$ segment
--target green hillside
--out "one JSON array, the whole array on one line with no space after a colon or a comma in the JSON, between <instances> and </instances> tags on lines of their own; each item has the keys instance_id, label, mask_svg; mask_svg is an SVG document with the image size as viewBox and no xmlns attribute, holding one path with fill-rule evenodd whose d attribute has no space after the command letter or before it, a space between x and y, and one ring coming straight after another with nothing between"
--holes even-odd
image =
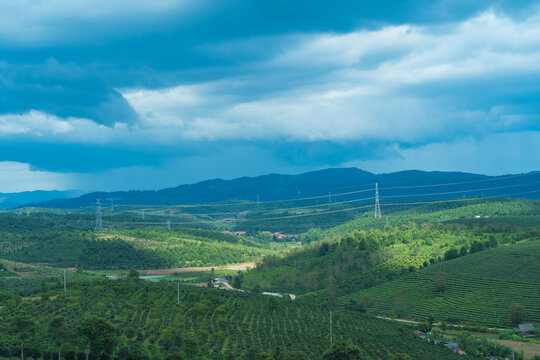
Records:
<instances>
[{"instance_id":1,"label":"green hillside","mask_svg":"<svg viewBox=\"0 0 540 360\"><path fill-rule=\"evenodd\" d=\"M527 314L526 320L540 324L540 240L497 247L448 261L439 263L371 288L362 290L339 298L336 302L343 306L353 303L361 304L364 298L370 299L369 310L378 313L424 320L430 317L444 321L507 327L511 325L509 310L511 304L522 304ZM437 283L442 283L443 290L437 291Z\"/></svg>"},{"instance_id":2,"label":"green hillside","mask_svg":"<svg viewBox=\"0 0 540 360\"><path fill-rule=\"evenodd\" d=\"M480 225L503 223L512 223L511 216L515 225L527 227L540 227L540 222L534 222L540 214L540 200L508 199L468 199L464 200L426 204L419 202L417 204L401 205L386 207L382 203L383 215L381 219L374 219L372 212L340 225L335 226L325 231L327 237L342 236L355 230L376 228L381 229L387 225L386 218L389 226L399 226L413 222L419 225L427 223L453 222L474 225ZM531 217L519 221L513 217ZM482 217L478 220L476 216Z\"/></svg>"},{"instance_id":3,"label":"green hillside","mask_svg":"<svg viewBox=\"0 0 540 360\"><path fill-rule=\"evenodd\" d=\"M5 293L0 296L0 316L3 320L1 326L0 357L14 357L19 355L21 339L24 335L26 357L50 359L59 347L66 359L83 358L87 352L90 359L107 358L114 352L116 359L257 359L260 352L272 353L276 359L283 359L288 352L297 351L305 354L311 359L319 359L330 344L328 311L323 308L261 295L181 286L178 305L175 284L165 282L154 283L137 280L103 280L69 285L67 295L58 289L35 293L22 302ZM364 359L393 359L395 354L404 353L416 360L447 359L465 359L444 348L414 337L409 327L351 312L337 311L333 313L333 340L349 340L360 347ZM40 300L59 293L59 297L48 300ZM25 328L24 333L16 329Z\"/></svg>"},{"instance_id":4,"label":"green hillside","mask_svg":"<svg viewBox=\"0 0 540 360\"><path fill-rule=\"evenodd\" d=\"M514 243L521 240L538 238L540 233L533 229L522 230L511 227L489 227L483 228L469 227L459 224L423 224L419 227L413 222L397 227L386 226L384 229L356 230L343 236L313 243L281 258L267 257L257 269L249 271L243 275L243 285L251 289L258 285L264 290L276 290L299 294L335 287L338 293L347 293L379 284L432 264L443 262L447 259L465 255L503 244Z\"/></svg>"},{"instance_id":5,"label":"green hillside","mask_svg":"<svg viewBox=\"0 0 540 360\"><path fill-rule=\"evenodd\" d=\"M100 233L73 231L59 231L22 233L4 232L0 238L0 259L4 259L29 263L37 263L60 267L82 267L88 269L126 269L133 268L144 269L198 266L214 266L258 260L266 255L279 253L267 244L263 244L209 230L185 228L162 229L152 228L145 228L140 230L106 231Z\"/></svg>"}]
</instances>

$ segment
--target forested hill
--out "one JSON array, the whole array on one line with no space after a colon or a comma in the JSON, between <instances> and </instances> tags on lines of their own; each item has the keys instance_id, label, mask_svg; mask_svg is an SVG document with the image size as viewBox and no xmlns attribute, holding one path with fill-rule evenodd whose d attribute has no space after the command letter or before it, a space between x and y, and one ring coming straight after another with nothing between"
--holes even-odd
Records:
<instances>
[{"instance_id":1,"label":"forested hill","mask_svg":"<svg viewBox=\"0 0 540 360\"><path fill-rule=\"evenodd\" d=\"M216 179L154 191L94 192L72 199L57 199L37 204L41 207L60 208L70 208L94 205L97 199L113 199L116 204L161 205L188 204L196 204L231 200L270 201L328 195L332 193L332 200L337 201L372 196L375 182L379 183L381 198L389 201L490 196L513 196L527 198L538 198L540 191L540 172L516 175L493 177L483 175L455 172L439 172L405 171L378 175L355 168L333 168L296 175L287 175L273 174L256 177L246 177L229 180Z\"/></svg>"}]
</instances>

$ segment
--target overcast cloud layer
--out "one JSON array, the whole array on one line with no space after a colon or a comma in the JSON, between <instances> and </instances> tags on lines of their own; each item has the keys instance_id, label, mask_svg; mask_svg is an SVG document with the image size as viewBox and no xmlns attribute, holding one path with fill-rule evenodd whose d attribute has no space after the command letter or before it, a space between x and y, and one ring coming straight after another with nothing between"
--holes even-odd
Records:
<instances>
[{"instance_id":1,"label":"overcast cloud layer","mask_svg":"<svg viewBox=\"0 0 540 360\"><path fill-rule=\"evenodd\" d=\"M536 2L474 2L385 2L377 7L345 2L261 2L235 1L219 6L202 1L107 2L15 1L0 2L0 156L1 192L43 189L153 189L216 177L226 178L275 172L293 173L330 166L357 166L377 173L408 169L451 170L493 174L539 170L540 116L540 4Z\"/></svg>"}]
</instances>

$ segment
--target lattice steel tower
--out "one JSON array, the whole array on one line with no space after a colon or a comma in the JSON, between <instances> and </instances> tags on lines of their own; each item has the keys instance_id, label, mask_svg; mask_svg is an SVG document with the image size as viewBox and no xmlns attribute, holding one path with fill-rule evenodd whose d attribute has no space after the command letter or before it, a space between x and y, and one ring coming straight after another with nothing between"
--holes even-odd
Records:
<instances>
[{"instance_id":1,"label":"lattice steel tower","mask_svg":"<svg viewBox=\"0 0 540 360\"><path fill-rule=\"evenodd\" d=\"M374 217L377 218L381 218L382 215L381 212L379 199L378 184L379 183L376 183L375 192L375 204Z\"/></svg>"},{"instance_id":2,"label":"lattice steel tower","mask_svg":"<svg viewBox=\"0 0 540 360\"><path fill-rule=\"evenodd\" d=\"M102 231L103 230L102 217L100 200L98 199L96 202L96 218L95 231L98 232Z\"/></svg>"}]
</instances>

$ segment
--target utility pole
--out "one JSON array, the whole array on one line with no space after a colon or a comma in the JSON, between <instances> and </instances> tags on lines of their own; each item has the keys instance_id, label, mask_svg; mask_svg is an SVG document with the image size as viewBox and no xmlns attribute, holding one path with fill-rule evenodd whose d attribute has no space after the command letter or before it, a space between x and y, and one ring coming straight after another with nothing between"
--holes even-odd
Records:
<instances>
[{"instance_id":1,"label":"utility pole","mask_svg":"<svg viewBox=\"0 0 540 360\"><path fill-rule=\"evenodd\" d=\"M66 269L64 269L63 272L64 288L64 293L68 292L67 291L66 282Z\"/></svg>"},{"instance_id":2,"label":"utility pole","mask_svg":"<svg viewBox=\"0 0 540 360\"><path fill-rule=\"evenodd\" d=\"M143 208L142 210L142 214L141 212L142 220L145 220L145 212Z\"/></svg>"},{"instance_id":3,"label":"utility pole","mask_svg":"<svg viewBox=\"0 0 540 360\"><path fill-rule=\"evenodd\" d=\"M333 342L333 336L332 319L332 312L330 308L330 344L334 343Z\"/></svg>"},{"instance_id":4,"label":"utility pole","mask_svg":"<svg viewBox=\"0 0 540 360\"><path fill-rule=\"evenodd\" d=\"M331 200L332 194L333 193L329 192L328 199L328 203L331 203Z\"/></svg>"},{"instance_id":5,"label":"utility pole","mask_svg":"<svg viewBox=\"0 0 540 360\"><path fill-rule=\"evenodd\" d=\"M95 231L98 232L102 231L103 229L102 219L101 208L100 200L99 198L96 202L96 218Z\"/></svg>"},{"instance_id":6,"label":"utility pole","mask_svg":"<svg viewBox=\"0 0 540 360\"><path fill-rule=\"evenodd\" d=\"M379 183L376 183L375 192L375 204L374 217L377 218L381 218L381 212L379 199L378 184Z\"/></svg>"},{"instance_id":7,"label":"utility pole","mask_svg":"<svg viewBox=\"0 0 540 360\"><path fill-rule=\"evenodd\" d=\"M179 289L179 282L177 282L177 304L181 303L180 302Z\"/></svg>"},{"instance_id":8,"label":"utility pole","mask_svg":"<svg viewBox=\"0 0 540 360\"><path fill-rule=\"evenodd\" d=\"M171 222L172 221L168 220L167 223L168 230L172 229L171 228Z\"/></svg>"}]
</instances>

